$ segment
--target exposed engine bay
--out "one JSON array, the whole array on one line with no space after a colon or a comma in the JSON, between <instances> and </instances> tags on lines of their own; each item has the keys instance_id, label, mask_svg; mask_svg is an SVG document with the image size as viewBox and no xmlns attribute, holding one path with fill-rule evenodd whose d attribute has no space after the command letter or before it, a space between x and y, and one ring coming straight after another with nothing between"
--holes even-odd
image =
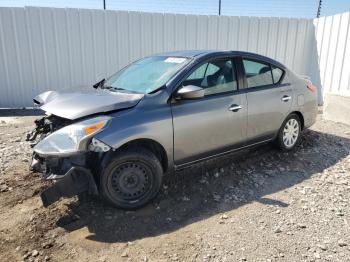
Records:
<instances>
[{"instance_id":1,"label":"exposed engine bay","mask_svg":"<svg viewBox=\"0 0 350 262\"><path fill-rule=\"evenodd\" d=\"M53 115L47 115L34 121L35 127L31 132L27 133L26 137L26 141L30 141L30 146L33 147L46 137L55 131L74 122L73 121L66 119ZM31 168L33 171L40 172L46 171L42 165L42 159L34 152L33 154Z\"/></svg>"},{"instance_id":2,"label":"exposed engine bay","mask_svg":"<svg viewBox=\"0 0 350 262\"><path fill-rule=\"evenodd\" d=\"M35 127L31 132L27 133L26 140L30 142L31 147L34 147L37 143L48 135L57 130L63 127L73 123L73 121L71 120L60 117L53 115L48 115L34 121L35 125Z\"/></svg>"},{"instance_id":3,"label":"exposed engine bay","mask_svg":"<svg viewBox=\"0 0 350 262\"><path fill-rule=\"evenodd\" d=\"M70 197L87 191L92 194L98 194L95 178L93 170L97 166L96 161L102 155L98 152L106 151L106 146L105 144L102 150L99 141L92 140L88 151L66 156L44 156L37 153L34 150L32 158L31 169L32 171L42 173L43 179L53 181L53 186L43 191L41 194L42 201L45 207L57 201L62 197ZM53 115L47 115L43 117L35 120L35 128L26 135L26 140L30 142L31 147L35 147L38 143L56 131L61 129L74 123L74 121Z\"/></svg>"}]
</instances>

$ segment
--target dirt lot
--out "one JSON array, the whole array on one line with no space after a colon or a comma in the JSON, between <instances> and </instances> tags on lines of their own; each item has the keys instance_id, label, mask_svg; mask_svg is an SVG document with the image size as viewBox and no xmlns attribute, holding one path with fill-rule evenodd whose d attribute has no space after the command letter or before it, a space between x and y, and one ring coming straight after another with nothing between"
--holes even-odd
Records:
<instances>
[{"instance_id":1,"label":"dirt lot","mask_svg":"<svg viewBox=\"0 0 350 262\"><path fill-rule=\"evenodd\" d=\"M47 208L43 208L38 194L46 186L38 174L31 173L28 168L31 155L30 149L24 140L24 134L30 128L34 117L0 117L0 261L195 261L350 261L350 205L350 127L321 119L309 130L305 132L301 143L295 152L282 153L268 145L245 152L202 164L180 173L173 177L168 176L162 192L151 204L137 211L128 212L115 209L103 203L97 198L65 199Z\"/></svg>"}]
</instances>

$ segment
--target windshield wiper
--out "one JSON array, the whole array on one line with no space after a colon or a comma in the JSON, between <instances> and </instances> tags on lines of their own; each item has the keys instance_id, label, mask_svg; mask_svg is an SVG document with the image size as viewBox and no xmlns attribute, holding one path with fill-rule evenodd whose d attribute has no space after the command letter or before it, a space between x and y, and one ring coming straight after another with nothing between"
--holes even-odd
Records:
<instances>
[{"instance_id":1,"label":"windshield wiper","mask_svg":"<svg viewBox=\"0 0 350 262\"><path fill-rule=\"evenodd\" d=\"M102 80L93 85L93 88L97 89L98 88L102 86L103 86L103 85L105 82L105 78L102 79Z\"/></svg>"},{"instance_id":2,"label":"windshield wiper","mask_svg":"<svg viewBox=\"0 0 350 262\"><path fill-rule=\"evenodd\" d=\"M101 88L106 89L112 90L110 89L115 90L126 90L126 89L118 87L108 86L104 86Z\"/></svg>"},{"instance_id":3,"label":"windshield wiper","mask_svg":"<svg viewBox=\"0 0 350 262\"><path fill-rule=\"evenodd\" d=\"M111 86L102 86L101 89L106 89L112 92L115 91L125 91L129 93L133 93L142 94L139 92L123 88Z\"/></svg>"}]
</instances>

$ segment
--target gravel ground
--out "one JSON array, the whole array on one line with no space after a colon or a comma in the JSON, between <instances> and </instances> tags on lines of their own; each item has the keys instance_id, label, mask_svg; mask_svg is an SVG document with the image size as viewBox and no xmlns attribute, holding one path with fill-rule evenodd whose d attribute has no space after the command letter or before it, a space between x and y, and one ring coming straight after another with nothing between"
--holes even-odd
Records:
<instances>
[{"instance_id":1,"label":"gravel ground","mask_svg":"<svg viewBox=\"0 0 350 262\"><path fill-rule=\"evenodd\" d=\"M172 176L167 176L162 192L150 205L136 211L122 211L110 207L97 198L65 199L47 208L42 207L38 194L46 185L37 174L31 173L28 168L31 155L31 151L24 139L25 132L30 129L34 118L25 113L18 117L5 116L0 118L0 261L230 261L350 261L350 205L350 127L337 123L322 120L320 115L316 124L309 130L305 131L301 143L294 152L283 153L267 145L237 154L207 162Z\"/></svg>"}]
</instances>

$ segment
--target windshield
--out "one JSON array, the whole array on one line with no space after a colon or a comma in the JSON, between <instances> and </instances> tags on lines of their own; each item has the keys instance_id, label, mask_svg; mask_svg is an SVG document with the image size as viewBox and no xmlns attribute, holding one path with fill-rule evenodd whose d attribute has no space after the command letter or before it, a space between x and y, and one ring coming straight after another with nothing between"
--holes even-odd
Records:
<instances>
[{"instance_id":1,"label":"windshield","mask_svg":"<svg viewBox=\"0 0 350 262\"><path fill-rule=\"evenodd\" d=\"M149 93L163 86L172 77L187 63L188 59L181 57L156 56L152 57L149 57L136 61L110 77L104 84L104 88L121 89L144 94Z\"/></svg>"}]
</instances>

